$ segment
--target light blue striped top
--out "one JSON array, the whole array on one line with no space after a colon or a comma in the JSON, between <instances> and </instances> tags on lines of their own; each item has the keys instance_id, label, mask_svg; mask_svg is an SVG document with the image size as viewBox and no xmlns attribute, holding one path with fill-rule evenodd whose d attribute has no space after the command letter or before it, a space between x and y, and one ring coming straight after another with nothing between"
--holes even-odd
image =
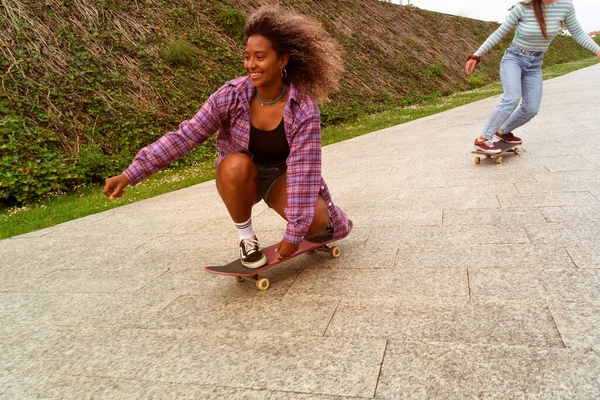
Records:
<instances>
[{"instance_id":1,"label":"light blue striped top","mask_svg":"<svg viewBox=\"0 0 600 400\"><path fill-rule=\"evenodd\" d=\"M516 26L516 32L512 43L522 49L533 51L546 51L554 37L558 34L562 20L573 38L582 46L596 54L600 51L600 47L584 32L576 18L574 6L572 0L558 0L554 3L543 7L547 33L549 39L545 39L536 18L533 6L526 7L521 3L516 4L504 22L483 44L474 54L477 56L481 56L488 52L492 47L499 43L502 38Z\"/></svg>"}]
</instances>

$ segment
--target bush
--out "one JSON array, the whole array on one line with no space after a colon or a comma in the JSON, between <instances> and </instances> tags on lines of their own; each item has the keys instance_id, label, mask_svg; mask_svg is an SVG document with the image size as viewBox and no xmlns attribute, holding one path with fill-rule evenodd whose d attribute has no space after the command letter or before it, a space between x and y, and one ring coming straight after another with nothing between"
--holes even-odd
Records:
<instances>
[{"instance_id":1,"label":"bush","mask_svg":"<svg viewBox=\"0 0 600 400\"><path fill-rule=\"evenodd\" d=\"M227 9L217 13L216 20L226 34L232 37L239 38L243 36L246 19L245 15L237 9Z\"/></svg>"},{"instance_id":2,"label":"bush","mask_svg":"<svg viewBox=\"0 0 600 400\"><path fill-rule=\"evenodd\" d=\"M70 189L78 181L78 175L70 161L48 137L52 136L52 132L46 132L41 129L29 126L20 117L6 116L0 119L0 204L8 205L23 204L32 200ZM19 132L18 136L13 132Z\"/></svg>"},{"instance_id":3,"label":"bush","mask_svg":"<svg viewBox=\"0 0 600 400\"><path fill-rule=\"evenodd\" d=\"M181 39L169 41L162 53L163 58L170 64L173 66L189 66L195 64L198 51L194 46L185 40Z\"/></svg>"},{"instance_id":4,"label":"bush","mask_svg":"<svg viewBox=\"0 0 600 400\"><path fill-rule=\"evenodd\" d=\"M484 77L480 75L476 74L472 74L467 78L467 82L471 88L476 88L480 87L485 86L486 83Z\"/></svg>"},{"instance_id":5,"label":"bush","mask_svg":"<svg viewBox=\"0 0 600 400\"><path fill-rule=\"evenodd\" d=\"M444 73L442 65L438 62L436 62L436 63L430 66L428 70L431 75L438 77L442 77Z\"/></svg>"},{"instance_id":6,"label":"bush","mask_svg":"<svg viewBox=\"0 0 600 400\"><path fill-rule=\"evenodd\" d=\"M320 105L320 114L321 126L325 127L354 120L361 114L356 107L349 106L345 106L330 104L325 105Z\"/></svg>"},{"instance_id":7,"label":"bush","mask_svg":"<svg viewBox=\"0 0 600 400\"><path fill-rule=\"evenodd\" d=\"M77 173L84 183L102 183L106 178L120 173L127 164L127 160L120 163L117 156L111 156L104 154L100 146L87 144L81 147L76 159L75 165Z\"/></svg>"}]
</instances>

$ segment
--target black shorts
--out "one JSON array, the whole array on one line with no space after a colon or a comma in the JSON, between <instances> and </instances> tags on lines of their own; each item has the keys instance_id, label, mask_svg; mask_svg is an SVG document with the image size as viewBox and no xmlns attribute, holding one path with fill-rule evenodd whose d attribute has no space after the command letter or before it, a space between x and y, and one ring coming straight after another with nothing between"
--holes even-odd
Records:
<instances>
[{"instance_id":1,"label":"black shorts","mask_svg":"<svg viewBox=\"0 0 600 400\"><path fill-rule=\"evenodd\" d=\"M260 189L259 190L259 195L260 199L264 200L267 205L270 206L268 202L268 197L277 179L281 176L286 173L287 166L284 162L283 164L273 165L262 165L256 164L256 166L258 173Z\"/></svg>"}]
</instances>

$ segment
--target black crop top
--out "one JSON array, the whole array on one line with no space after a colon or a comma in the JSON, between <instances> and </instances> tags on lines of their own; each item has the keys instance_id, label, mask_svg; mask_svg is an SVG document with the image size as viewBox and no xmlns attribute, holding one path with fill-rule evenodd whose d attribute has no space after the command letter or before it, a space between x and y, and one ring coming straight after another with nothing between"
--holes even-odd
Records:
<instances>
[{"instance_id":1,"label":"black crop top","mask_svg":"<svg viewBox=\"0 0 600 400\"><path fill-rule=\"evenodd\" d=\"M254 156L253 160L256 164L265 165L275 165L285 163L286 160L290 153L284 126L283 118L280 123L274 130L268 131L261 130L251 125L250 133L249 150Z\"/></svg>"}]
</instances>

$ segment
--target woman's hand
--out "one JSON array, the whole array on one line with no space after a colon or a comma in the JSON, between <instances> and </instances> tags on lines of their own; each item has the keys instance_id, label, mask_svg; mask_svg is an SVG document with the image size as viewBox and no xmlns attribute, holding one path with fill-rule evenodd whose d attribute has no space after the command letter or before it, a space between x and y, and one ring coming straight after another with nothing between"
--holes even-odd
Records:
<instances>
[{"instance_id":1,"label":"woman's hand","mask_svg":"<svg viewBox=\"0 0 600 400\"><path fill-rule=\"evenodd\" d=\"M107 196L111 200L122 197L125 193L124 189L130 184L127 178L124 174L121 174L116 176L106 179L105 186L103 190L103 194Z\"/></svg>"},{"instance_id":2,"label":"woman's hand","mask_svg":"<svg viewBox=\"0 0 600 400\"><path fill-rule=\"evenodd\" d=\"M597 56L600 60L600 50L597 54Z\"/></svg>"},{"instance_id":3,"label":"woman's hand","mask_svg":"<svg viewBox=\"0 0 600 400\"><path fill-rule=\"evenodd\" d=\"M471 74L474 70L477 64L477 60L471 59L469 60L468 60L465 66L465 71L467 75Z\"/></svg>"},{"instance_id":4,"label":"woman's hand","mask_svg":"<svg viewBox=\"0 0 600 400\"><path fill-rule=\"evenodd\" d=\"M282 260L292 255L298 250L299 246L299 244L293 244L289 243L284 240L282 240L276 250L278 254L278 260Z\"/></svg>"}]
</instances>

